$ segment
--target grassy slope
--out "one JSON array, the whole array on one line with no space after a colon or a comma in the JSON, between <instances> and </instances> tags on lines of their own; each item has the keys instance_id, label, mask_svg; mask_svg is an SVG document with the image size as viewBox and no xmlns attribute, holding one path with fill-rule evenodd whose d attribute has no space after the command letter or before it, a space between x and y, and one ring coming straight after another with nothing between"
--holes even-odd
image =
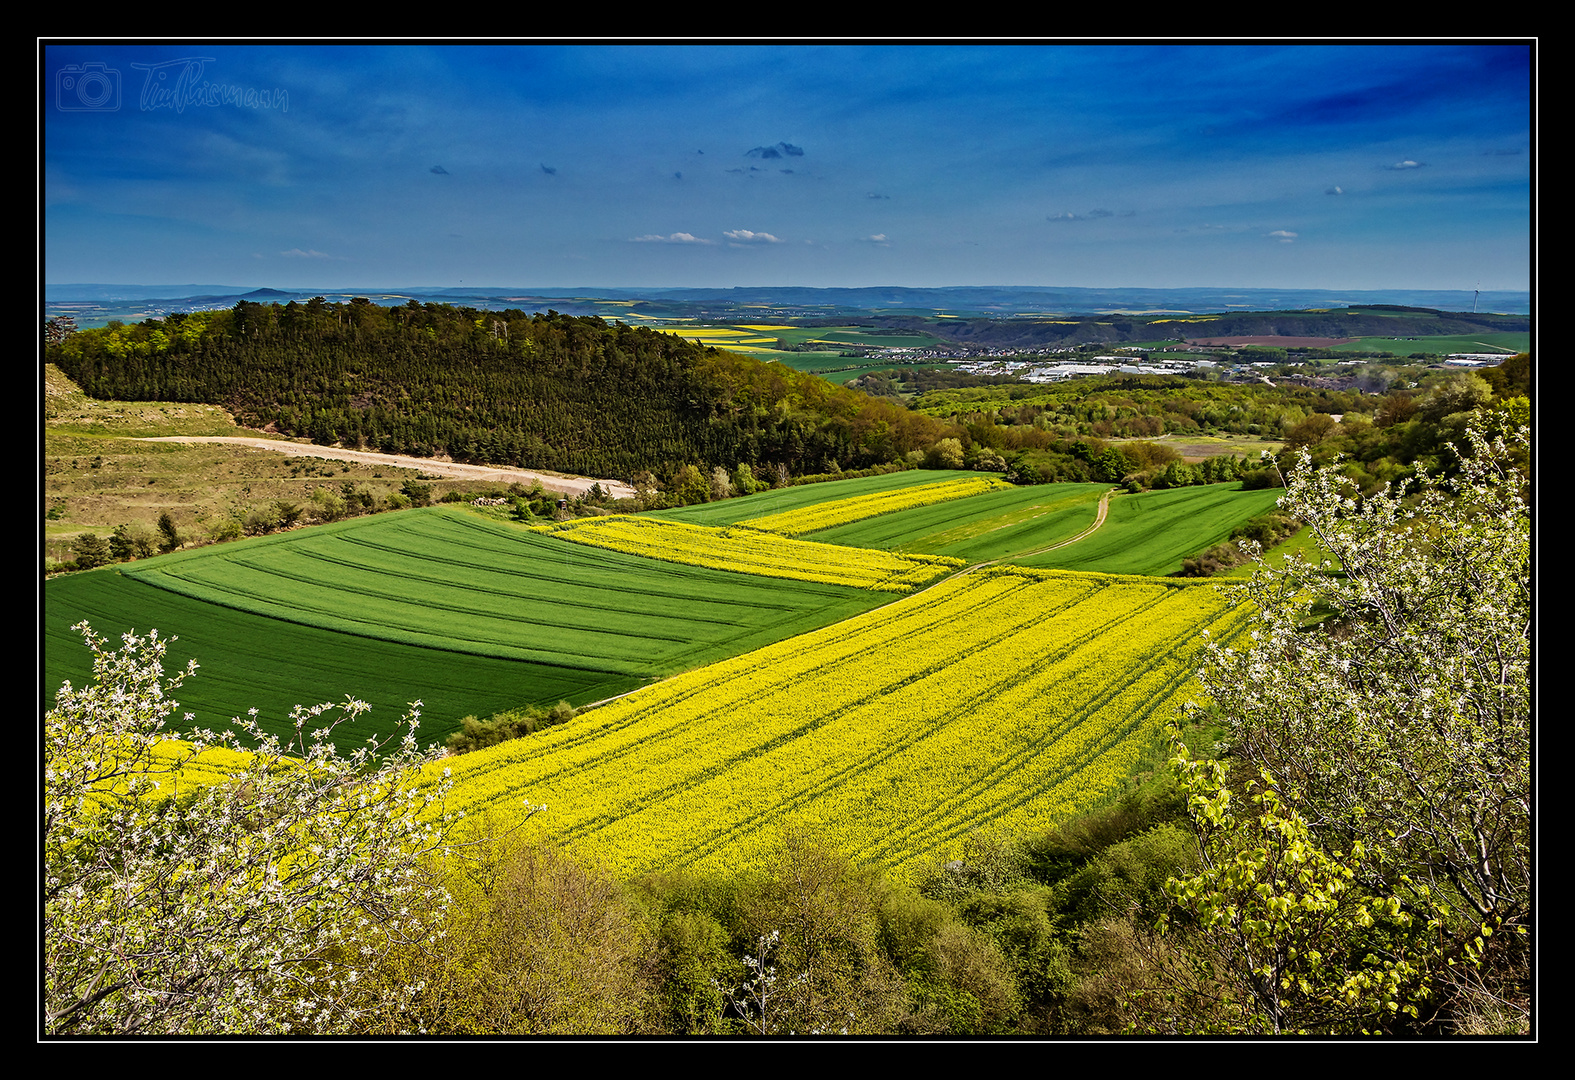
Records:
<instances>
[{"instance_id":1,"label":"grassy slope","mask_svg":"<svg viewBox=\"0 0 1575 1080\"><path fill-rule=\"evenodd\" d=\"M237 427L229 413L215 406L174 403L101 402L88 398L51 364L44 371L43 512L56 515L44 521L46 556L60 561L71 558L70 539L87 530L107 536L116 525L136 523L152 529L162 513L169 513L185 538L203 539L211 528L229 519L243 520L248 510L282 500L302 505L319 486L337 490L348 481L383 495L400 490L402 482L420 478L418 470L291 457L232 445L145 442L144 438L177 435L266 437L263 432ZM436 481L431 485L436 498L446 490L478 486L470 481Z\"/></svg>"}]
</instances>

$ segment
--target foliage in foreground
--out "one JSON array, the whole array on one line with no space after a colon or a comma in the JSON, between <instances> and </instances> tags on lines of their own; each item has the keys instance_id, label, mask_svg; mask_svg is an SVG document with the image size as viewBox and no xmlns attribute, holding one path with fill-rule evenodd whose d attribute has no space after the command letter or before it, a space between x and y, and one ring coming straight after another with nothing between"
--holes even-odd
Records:
<instances>
[{"instance_id":1,"label":"foliage in foreground","mask_svg":"<svg viewBox=\"0 0 1575 1080\"><path fill-rule=\"evenodd\" d=\"M1279 569L1260 569L1245 590L1257 610L1249 646L1211 649L1203 682L1231 727L1231 752L1260 777L1249 812L1235 810L1221 767L1193 762L1182 748L1177 754L1206 865L1203 874L1173 884L1174 895L1230 964L1248 1030L1394 1030L1425 1024L1443 1012L1526 1016L1532 910L1530 835L1530 529L1524 477L1513 462L1524 459L1529 434L1522 428L1514 438L1489 441L1474 431L1453 484L1423 476L1412 494L1398 488L1362 498L1335 469L1314 470L1306 457L1289 481L1283 506L1313 529L1329 557L1316 566L1295 554ZM1327 616L1320 629L1302 629L1316 615Z\"/></svg>"},{"instance_id":2,"label":"foliage in foreground","mask_svg":"<svg viewBox=\"0 0 1575 1080\"><path fill-rule=\"evenodd\" d=\"M422 860L444 844L444 823L422 812L446 790L409 784L419 761L414 709L397 746L392 737L340 757L331 739L335 723L366 708L357 702L296 709L294 742L286 745L259 730L254 717L236 721L258 750L235 754L236 736L201 733L186 745L166 741L164 729L176 705L169 695L193 669L164 680L165 640L126 634L118 651L81 624L95 666L92 686L63 686L44 721L42 929L43 1031L47 1034L159 1034L332 1032L354 1030L371 1014L396 1015L415 988L367 977L396 949L433 942L446 895ZM202 767L222 747L232 748L218 774Z\"/></svg>"}]
</instances>

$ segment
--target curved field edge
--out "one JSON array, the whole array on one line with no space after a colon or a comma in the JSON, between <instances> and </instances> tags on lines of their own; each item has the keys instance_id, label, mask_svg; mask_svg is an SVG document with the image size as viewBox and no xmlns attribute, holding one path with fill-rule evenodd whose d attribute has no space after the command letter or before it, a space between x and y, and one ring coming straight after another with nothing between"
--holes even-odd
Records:
<instances>
[{"instance_id":1,"label":"curved field edge","mask_svg":"<svg viewBox=\"0 0 1575 1080\"><path fill-rule=\"evenodd\" d=\"M1107 798L1157 742L1165 722L1196 689L1202 631L1227 640L1240 628L1243 613L1210 584L999 567L975 570L866 614L649 686L539 736L438 763L430 774L453 773L449 810L510 812L524 801L549 807L534 823L582 852L626 873L676 865L721 868L755 864L786 821L813 821L846 852L905 874L952 854L971 829L1041 829Z\"/></svg>"}]
</instances>

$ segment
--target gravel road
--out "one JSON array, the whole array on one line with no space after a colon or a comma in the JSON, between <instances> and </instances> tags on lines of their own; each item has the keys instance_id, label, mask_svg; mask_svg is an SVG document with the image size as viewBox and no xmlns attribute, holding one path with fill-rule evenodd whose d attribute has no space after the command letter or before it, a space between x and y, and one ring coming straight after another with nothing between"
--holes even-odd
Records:
<instances>
[{"instance_id":1,"label":"gravel road","mask_svg":"<svg viewBox=\"0 0 1575 1080\"><path fill-rule=\"evenodd\" d=\"M636 493L629 485L616 481L559 475L506 468L465 464L437 459L378 453L301 443L240 436L167 436L141 440L183 443L223 443L279 452L288 455L350 461L366 464L415 469L431 475L512 483L530 484L538 479L546 490L572 496L583 494L597 483L614 498L633 498Z\"/></svg>"}]
</instances>

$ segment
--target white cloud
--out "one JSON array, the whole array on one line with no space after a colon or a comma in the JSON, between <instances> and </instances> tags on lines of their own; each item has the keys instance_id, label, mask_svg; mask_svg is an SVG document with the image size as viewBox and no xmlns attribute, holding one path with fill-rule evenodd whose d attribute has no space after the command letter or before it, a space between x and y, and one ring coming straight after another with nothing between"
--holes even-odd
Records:
<instances>
[{"instance_id":1,"label":"white cloud","mask_svg":"<svg viewBox=\"0 0 1575 1080\"><path fill-rule=\"evenodd\" d=\"M751 231L746 229L725 231L723 235L736 244L779 243L783 242L780 238L768 233Z\"/></svg>"},{"instance_id":2,"label":"white cloud","mask_svg":"<svg viewBox=\"0 0 1575 1080\"><path fill-rule=\"evenodd\" d=\"M675 232L666 236L651 234L631 238L631 242L669 243L678 244L690 244L713 245L715 241L698 237L686 232Z\"/></svg>"},{"instance_id":3,"label":"white cloud","mask_svg":"<svg viewBox=\"0 0 1575 1080\"><path fill-rule=\"evenodd\" d=\"M297 248L284 251L279 253L282 257L293 258L337 259L341 259L344 257L337 257L315 250L304 250Z\"/></svg>"},{"instance_id":4,"label":"white cloud","mask_svg":"<svg viewBox=\"0 0 1575 1080\"><path fill-rule=\"evenodd\" d=\"M1326 189L1325 194L1332 195L1343 195L1343 190L1340 186L1336 185Z\"/></svg>"},{"instance_id":5,"label":"white cloud","mask_svg":"<svg viewBox=\"0 0 1575 1080\"><path fill-rule=\"evenodd\" d=\"M1404 170L1422 167L1422 163L1407 159L1393 164L1389 168L1393 170Z\"/></svg>"},{"instance_id":6,"label":"white cloud","mask_svg":"<svg viewBox=\"0 0 1575 1080\"><path fill-rule=\"evenodd\" d=\"M1058 214L1047 215L1046 220L1053 222L1095 220L1115 216L1113 211L1103 208L1095 208L1083 214L1075 214L1069 211ZM1132 216L1130 211L1121 216Z\"/></svg>"},{"instance_id":7,"label":"white cloud","mask_svg":"<svg viewBox=\"0 0 1575 1080\"><path fill-rule=\"evenodd\" d=\"M1298 234L1288 230L1275 230L1268 234L1271 237L1277 239L1283 243L1288 243L1292 242L1297 238Z\"/></svg>"}]
</instances>

